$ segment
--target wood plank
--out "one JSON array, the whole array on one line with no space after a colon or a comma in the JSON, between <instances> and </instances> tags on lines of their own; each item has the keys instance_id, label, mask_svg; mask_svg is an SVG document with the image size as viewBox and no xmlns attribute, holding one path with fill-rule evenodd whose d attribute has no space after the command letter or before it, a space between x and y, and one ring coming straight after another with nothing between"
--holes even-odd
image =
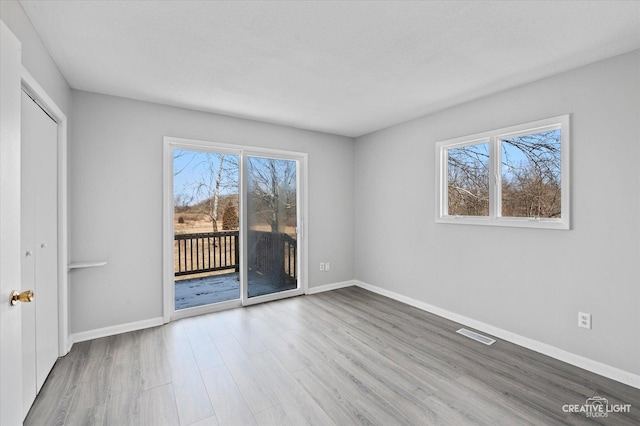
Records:
<instances>
[{"instance_id":1,"label":"wood plank","mask_svg":"<svg viewBox=\"0 0 640 426\"><path fill-rule=\"evenodd\" d=\"M59 359L54 366L41 391L31 408L24 422L24 426L41 425L42 419L46 419L53 425L62 425L68 416L76 389L84 370L88 351L91 344L90 342L82 342L73 346L72 350L66 356Z\"/></svg>"},{"instance_id":2,"label":"wood plank","mask_svg":"<svg viewBox=\"0 0 640 426\"><path fill-rule=\"evenodd\" d=\"M259 424L280 424L303 425L326 425L331 423L330 419L322 408L309 395L300 384L284 367L278 358L272 353L268 351L251 357L255 367L261 372L271 387L273 394L280 403L276 406L266 410L254 415Z\"/></svg>"},{"instance_id":3,"label":"wood plank","mask_svg":"<svg viewBox=\"0 0 640 426\"><path fill-rule=\"evenodd\" d=\"M214 408L216 419L221 426L230 425L243 425L248 426L256 424L250 408L244 398L226 367L222 366L206 370L202 373L207 392L211 403Z\"/></svg>"},{"instance_id":4,"label":"wood plank","mask_svg":"<svg viewBox=\"0 0 640 426\"><path fill-rule=\"evenodd\" d=\"M109 395L109 396L105 405L104 412L104 424L109 425L114 425L118 424L127 425L131 425L140 424L139 411L139 399L136 397L131 397L125 392L120 393L114 392Z\"/></svg>"},{"instance_id":5,"label":"wood plank","mask_svg":"<svg viewBox=\"0 0 640 426\"><path fill-rule=\"evenodd\" d=\"M105 424L106 412L106 404L101 404L101 405L85 409L75 410L69 413L64 423L48 423L51 425L56 424L60 424L84 426L96 426Z\"/></svg>"},{"instance_id":6,"label":"wood plank","mask_svg":"<svg viewBox=\"0 0 640 426\"><path fill-rule=\"evenodd\" d=\"M188 425L214 415L213 409L210 403L191 345L181 321L167 325L164 329L165 345L167 352L167 357L171 370L172 384L180 422L181 425Z\"/></svg>"},{"instance_id":7,"label":"wood plank","mask_svg":"<svg viewBox=\"0 0 640 426\"><path fill-rule=\"evenodd\" d=\"M224 365L224 362L216 346L213 342L205 346L200 346L194 349L193 350L195 359L198 367L200 371L204 371L204 370L222 365Z\"/></svg>"},{"instance_id":8,"label":"wood plank","mask_svg":"<svg viewBox=\"0 0 640 426\"><path fill-rule=\"evenodd\" d=\"M216 417L215 416L211 416L211 417L206 418L190 425L188 426L218 426L219 424Z\"/></svg>"},{"instance_id":9,"label":"wood plank","mask_svg":"<svg viewBox=\"0 0 640 426\"><path fill-rule=\"evenodd\" d=\"M215 339L215 343L227 369L233 378L236 385L244 397L253 414L276 405L278 402L274 395L270 385L260 369L254 365L252 360L232 335Z\"/></svg>"},{"instance_id":10,"label":"wood plank","mask_svg":"<svg viewBox=\"0 0 640 426\"><path fill-rule=\"evenodd\" d=\"M346 345L339 345L333 340L326 336L318 335L300 335L299 337L323 358L331 371L337 373L338 379L351 386L358 395L359 401L364 403L359 409L370 414L377 421L406 424L421 424L432 421L433 417L411 390L404 389L393 382L388 382L380 375L381 365L368 365L359 357L351 352ZM315 365L309 370L316 371Z\"/></svg>"},{"instance_id":11,"label":"wood plank","mask_svg":"<svg viewBox=\"0 0 640 426\"><path fill-rule=\"evenodd\" d=\"M640 391L499 339L493 346L485 346L454 333L461 325L358 288L347 288L310 296L306 296L182 320L156 328L76 344L68 356L59 359L25 421L25 425L130 424L232 425L243 424L339 425L348 424L495 424L524 425L593 423L583 414L562 412L562 404L584 404L594 394L608 399L611 404L631 404L630 413L609 413L603 424L640 425Z\"/></svg>"},{"instance_id":12,"label":"wood plank","mask_svg":"<svg viewBox=\"0 0 640 426\"><path fill-rule=\"evenodd\" d=\"M70 410L83 409L94 407L106 403L112 378L113 362L113 353L115 349L116 337L112 336L91 341L81 377L79 378Z\"/></svg>"},{"instance_id":13,"label":"wood plank","mask_svg":"<svg viewBox=\"0 0 640 426\"><path fill-rule=\"evenodd\" d=\"M373 417L366 412L362 412L356 404L357 398L354 394L339 381L323 380L323 375L309 369L303 369L292 374L306 391L325 412L335 425L349 425L353 424L368 425L372 425L376 424Z\"/></svg>"},{"instance_id":14,"label":"wood plank","mask_svg":"<svg viewBox=\"0 0 640 426\"><path fill-rule=\"evenodd\" d=\"M176 425L180 424L178 414L174 392L172 384L168 384L145 391L140 395L138 404L139 410L140 425Z\"/></svg>"},{"instance_id":15,"label":"wood plank","mask_svg":"<svg viewBox=\"0 0 640 426\"><path fill-rule=\"evenodd\" d=\"M184 329L190 344L192 348L209 345L213 343L202 317L194 317L181 320L180 321Z\"/></svg>"},{"instance_id":16,"label":"wood plank","mask_svg":"<svg viewBox=\"0 0 640 426\"><path fill-rule=\"evenodd\" d=\"M148 390L163 385L171 383L172 380L170 367L163 332L161 327L155 327L149 329L143 330L140 335L140 366L141 386L143 391Z\"/></svg>"},{"instance_id":17,"label":"wood plank","mask_svg":"<svg viewBox=\"0 0 640 426\"><path fill-rule=\"evenodd\" d=\"M293 333L290 331L277 333L269 331L265 331L262 335L262 340L268 348L270 352L278 358L284 366L288 372L294 372L308 367L313 363L308 359L296 348L295 342L295 338L291 341L290 337Z\"/></svg>"}]
</instances>

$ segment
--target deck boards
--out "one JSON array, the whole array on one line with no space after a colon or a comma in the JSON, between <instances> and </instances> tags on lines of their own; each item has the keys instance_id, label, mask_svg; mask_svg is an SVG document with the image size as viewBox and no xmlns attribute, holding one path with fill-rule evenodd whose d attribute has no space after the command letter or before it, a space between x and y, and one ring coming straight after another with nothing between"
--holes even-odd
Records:
<instances>
[{"instance_id":1,"label":"deck boards","mask_svg":"<svg viewBox=\"0 0 640 426\"><path fill-rule=\"evenodd\" d=\"M207 276L195 278L187 278L183 276L174 282L175 290L175 309L177 310L240 299L240 286L238 273L212 273ZM288 290L296 289L296 283L284 283L276 279L249 271L249 279L248 292L249 298Z\"/></svg>"},{"instance_id":2,"label":"deck boards","mask_svg":"<svg viewBox=\"0 0 640 426\"><path fill-rule=\"evenodd\" d=\"M180 320L160 327L75 344L70 353L58 361L26 419L25 425L297 425L373 425L474 424L497 425L596 424L582 414L563 413L562 404L584 404L586 399L598 394L615 404L632 404L631 413L609 413L609 417L597 419L599 424L640 425L640 391L502 340L489 347L455 333L459 324L359 288L352 287Z\"/></svg>"}]
</instances>

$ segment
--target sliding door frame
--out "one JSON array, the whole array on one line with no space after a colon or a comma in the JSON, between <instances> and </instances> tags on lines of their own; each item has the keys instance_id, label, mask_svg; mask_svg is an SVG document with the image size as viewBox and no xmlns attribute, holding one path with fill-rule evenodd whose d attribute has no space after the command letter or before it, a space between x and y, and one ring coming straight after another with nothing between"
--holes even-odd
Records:
<instances>
[{"instance_id":1,"label":"sliding door frame","mask_svg":"<svg viewBox=\"0 0 640 426\"><path fill-rule=\"evenodd\" d=\"M250 146L230 144L165 136L163 140L163 236L162 241L163 265L162 269L163 283L163 320L165 324L172 320L253 304L306 293L308 288L308 245L305 228L308 209L308 154L299 152L272 149ZM173 242L174 238L174 226L173 149L193 150L224 153L238 155L240 165L240 183L239 187L240 215L241 266L240 271L241 293L240 299L175 311L174 262ZM297 161L298 209L297 216L298 224L298 289L247 299L246 294L246 227L246 174L245 165L247 156L254 156L294 160Z\"/></svg>"},{"instance_id":2,"label":"sliding door frame","mask_svg":"<svg viewBox=\"0 0 640 426\"><path fill-rule=\"evenodd\" d=\"M303 234L304 226L304 214L306 210L306 196L307 190L306 169L307 154L262 149L256 150L246 149L241 158L241 184L243 189L247 188L248 181L247 174L249 157L266 158L292 161L296 161L296 204L297 208L296 217L296 234L298 259L296 267L298 280L296 288L252 297L248 297L249 278L248 273L248 256L247 238L241 235L242 244L241 249L241 270L245 279L241 288L241 295L242 305L246 306L304 294L307 290L306 281L306 269L304 274L301 273L301 266L306 258L306 248L302 248L306 241ZM242 192L241 205L241 230L249 230L247 209L249 190Z\"/></svg>"}]
</instances>

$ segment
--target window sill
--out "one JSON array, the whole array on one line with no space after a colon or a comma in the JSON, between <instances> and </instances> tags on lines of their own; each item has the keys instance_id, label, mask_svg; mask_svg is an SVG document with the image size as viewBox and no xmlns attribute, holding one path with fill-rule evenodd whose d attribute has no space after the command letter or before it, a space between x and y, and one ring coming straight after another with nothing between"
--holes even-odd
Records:
<instances>
[{"instance_id":1,"label":"window sill","mask_svg":"<svg viewBox=\"0 0 640 426\"><path fill-rule=\"evenodd\" d=\"M529 228L543 229L566 230L571 230L568 221L560 219L522 218L495 218L487 217L465 216L443 216L437 219L435 223L466 225L476 225L487 226L506 227Z\"/></svg>"}]
</instances>

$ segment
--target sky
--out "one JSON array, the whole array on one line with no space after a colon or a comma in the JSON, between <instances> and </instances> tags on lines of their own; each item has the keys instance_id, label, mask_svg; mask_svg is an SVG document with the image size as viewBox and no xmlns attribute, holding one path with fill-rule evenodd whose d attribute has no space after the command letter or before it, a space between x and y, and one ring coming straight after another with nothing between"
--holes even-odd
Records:
<instances>
[{"instance_id":1,"label":"sky","mask_svg":"<svg viewBox=\"0 0 640 426\"><path fill-rule=\"evenodd\" d=\"M513 171L524 167L528 167L530 160L522 150L508 143L501 142L501 157L502 166L500 172L504 178L508 179L513 177ZM451 149L452 155L456 150L456 156L459 160L467 162L470 166L475 160L481 160L484 165L488 168L489 160L489 142L484 142L473 145ZM527 136L508 138L516 141L520 139L524 139L528 136L533 137L547 133L550 137L549 139L543 138L545 140L551 141L556 140L560 141L560 130L559 129L548 132L536 133ZM553 157L552 152L543 148L533 151L545 158ZM559 151L555 153L559 158L561 154Z\"/></svg>"},{"instance_id":2,"label":"sky","mask_svg":"<svg viewBox=\"0 0 640 426\"><path fill-rule=\"evenodd\" d=\"M214 172L214 179L219 166L220 154L208 152L184 150L173 149L174 196L183 193L196 196L195 201L196 203L208 197L204 194L195 194L196 190L200 182L210 182L210 165ZM237 194L237 191L230 191L223 187L221 190L221 194L233 192ZM237 155L226 154L227 156L235 158L237 163ZM214 180L211 184L215 184Z\"/></svg>"}]
</instances>

